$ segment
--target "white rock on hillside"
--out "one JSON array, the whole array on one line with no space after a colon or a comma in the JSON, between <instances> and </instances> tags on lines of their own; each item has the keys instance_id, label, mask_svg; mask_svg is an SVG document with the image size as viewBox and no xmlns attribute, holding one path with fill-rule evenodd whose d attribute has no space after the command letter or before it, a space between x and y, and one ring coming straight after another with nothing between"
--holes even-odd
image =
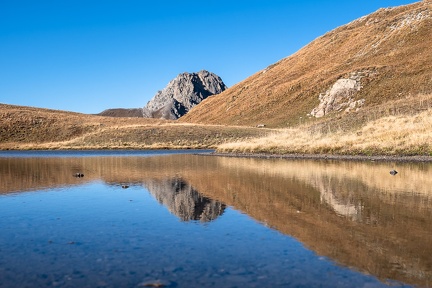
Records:
<instances>
[{"instance_id":1,"label":"white rock on hillside","mask_svg":"<svg viewBox=\"0 0 432 288\"><path fill-rule=\"evenodd\" d=\"M365 100L361 99L356 101L354 100L354 96L357 92L361 90L360 77L357 75L352 75L352 77L345 79L341 79L337 80L329 90L325 93L319 95L320 104L311 111L310 115L311 115L317 118L322 117L333 111L340 111L344 110L348 112L349 111L357 109L363 106Z\"/></svg>"}]
</instances>

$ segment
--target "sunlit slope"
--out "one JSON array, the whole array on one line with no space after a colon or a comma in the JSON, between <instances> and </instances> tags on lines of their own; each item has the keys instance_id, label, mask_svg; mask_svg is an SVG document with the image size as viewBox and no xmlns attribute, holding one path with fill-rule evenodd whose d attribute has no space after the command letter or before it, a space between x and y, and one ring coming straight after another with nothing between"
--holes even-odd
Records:
<instances>
[{"instance_id":1,"label":"sunlit slope","mask_svg":"<svg viewBox=\"0 0 432 288\"><path fill-rule=\"evenodd\" d=\"M309 121L320 121L333 117L355 117L356 113L380 106L391 108L394 100L411 99L420 94L429 94L432 90L432 4L429 0L395 8L383 9L338 28L318 38L292 56L285 58L248 78L222 93L208 98L179 120L183 122L249 125L265 124L269 126L286 127ZM307 114L320 104L319 95L324 94L340 79L351 79L358 79L358 90L353 96L352 101L365 101L360 109L354 109L350 112L343 111L335 111L321 118L316 118Z\"/></svg>"},{"instance_id":2,"label":"sunlit slope","mask_svg":"<svg viewBox=\"0 0 432 288\"><path fill-rule=\"evenodd\" d=\"M189 148L211 148L223 143L253 137L265 136L267 132L260 129L239 127L212 126L181 124L166 120L141 118L117 118L83 114L71 112L30 107L0 104L0 149L142 149Z\"/></svg>"}]
</instances>

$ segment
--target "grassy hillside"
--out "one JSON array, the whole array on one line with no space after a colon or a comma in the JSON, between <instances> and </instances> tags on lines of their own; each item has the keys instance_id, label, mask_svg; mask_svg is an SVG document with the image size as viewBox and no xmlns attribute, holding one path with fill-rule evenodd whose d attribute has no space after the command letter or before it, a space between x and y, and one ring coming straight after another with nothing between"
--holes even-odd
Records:
<instances>
[{"instance_id":1,"label":"grassy hillside","mask_svg":"<svg viewBox=\"0 0 432 288\"><path fill-rule=\"evenodd\" d=\"M423 155L432 156L432 94L420 96L414 101L399 100L395 102L401 112L382 109L371 109L360 112L355 119L362 119L367 123L360 125L351 121L346 121L335 119L315 125L307 124L292 128L282 129L267 136L250 140L223 144L218 147L219 152L256 153L289 154L293 153L308 154L333 154L356 155L395 155L406 156ZM388 116L375 116L386 112ZM355 128L348 130L348 124Z\"/></svg>"},{"instance_id":2,"label":"grassy hillside","mask_svg":"<svg viewBox=\"0 0 432 288\"><path fill-rule=\"evenodd\" d=\"M410 155L432 155L432 70L432 2L428 0L405 6L383 9L338 28L318 38L293 55L270 66L220 94L209 97L177 121L137 118L115 118L0 104L0 149L109 149L130 148L135 149L158 148L216 148L225 152L308 153ZM264 129L254 128L260 124L266 125Z\"/></svg>"},{"instance_id":3,"label":"grassy hillside","mask_svg":"<svg viewBox=\"0 0 432 288\"><path fill-rule=\"evenodd\" d=\"M202 148L213 148L222 143L248 138L266 135L266 131L254 128L217 126L213 125L199 125L181 124L171 121L140 118L120 118L106 117L61 111L0 104L0 149L129 149Z\"/></svg>"},{"instance_id":4,"label":"grassy hillside","mask_svg":"<svg viewBox=\"0 0 432 288\"><path fill-rule=\"evenodd\" d=\"M262 122L270 127L291 127L306 123L319 125L336 117L343 122L351 121L359 125L367 121L362 114L358 115L355 110L349 113L343 111L331 113L322 118L317 118L307 115L320 103L319 95L326 92L339 79L359 75L361 88L354 96L354 100L364 99L363 110L381 111L383 117L391 109L398 109L397 105L403 105L403 101L396 101L403 99L409 100L432 92L432 21L432 4L429 0L413 4L389 9L383 9L338 28L315 40L295 54L268 67L222 93L207 99L182 118L180 122L254 126Z\"/></svg>"}]
</instances>

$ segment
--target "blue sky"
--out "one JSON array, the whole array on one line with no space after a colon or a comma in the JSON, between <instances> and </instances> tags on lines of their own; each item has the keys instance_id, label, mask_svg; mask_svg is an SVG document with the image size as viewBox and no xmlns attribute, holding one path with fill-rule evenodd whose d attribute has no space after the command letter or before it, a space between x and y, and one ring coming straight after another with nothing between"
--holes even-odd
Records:
<instances>
[{"instance_id":1,"label":"blue sky","mask_svg":"<svg viewBox=\"0 0 432 288\"><path fill-rule=\"evenodd\" d=\"M143 106L172 79L182 72L196 72L205 69L218 74L229 87L271 64L294 53L314 39L335 28L383 7L397 6L417 2L400 0L364 1L329 1L307 0L302 1L262 0L210 0L204 1L134 0L0 0L0 103L48 108L86 113L98 113L108 108L137 108Z\"/></svg>"}]
</instances>

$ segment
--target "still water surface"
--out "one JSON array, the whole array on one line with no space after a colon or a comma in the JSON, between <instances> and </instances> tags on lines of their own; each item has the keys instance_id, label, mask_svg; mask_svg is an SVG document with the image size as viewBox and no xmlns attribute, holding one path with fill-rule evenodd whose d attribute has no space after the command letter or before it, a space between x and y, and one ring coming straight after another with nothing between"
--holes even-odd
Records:
<instances>
[{"instance_id":1,"label":"still water surface","mask_svg":"<svg viewBox=\"0 0 432 288\"><path fill-rule=\"evenodd\" d=\"M39 152L0 152L0 287L299 287L354 287L413 286L428 287L432 282L432 169L431 164L292 160L239 159L187 154L195 151L159 151ZM400 172L395 176L388 174L393 167ZM73 177L74 173L84 173L84 178Z\"/></svg>"}]
</instances>

